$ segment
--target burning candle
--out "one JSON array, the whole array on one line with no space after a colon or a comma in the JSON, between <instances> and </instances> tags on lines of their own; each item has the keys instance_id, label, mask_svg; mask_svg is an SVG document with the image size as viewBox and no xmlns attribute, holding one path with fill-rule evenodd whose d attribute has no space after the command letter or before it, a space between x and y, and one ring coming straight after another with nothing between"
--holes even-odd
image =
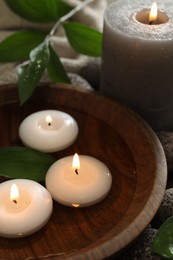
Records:
<instances>
[{"instance_id":1,"label":"burning candle","mask_svg":"<svg viewBox=\"0 0 173 260\"><path fill-rule=\"evenodd\" d=\"M139 22L148 25L154 25L163 24L167 22L168 22L169 18L168 17L164 12L158 11L158 7L156 2L154 2L151 7L150 9L144 9L136 14L134 15L136 15L135 19Z\"/></svg>"},{"instance_id":2,"label":"burning candle","mask_svg":"<svg viewBox=\"0 0 173 260\"><path fill-rule=\"evenodd\" d=\"M59 160L52 165L48 171L46 177L46 186L52 196L54 200L64 205L72 207L85 207L90 206L99 202L104 199L107 195L111 187L112 181L112 177L110 172L106 165L101 162L95 158L88 156L84 155L80 155L80 159L76 153L74 157L70 156Z\"/></svg>"},{"instance_id":3,"label":"burning candle","mask_svg":"<svg viewBox=\"0 0 173 260\"><path fill-rule=\"evenodd\" d=\"M154 2L151 8L149 16L149 23L150 25L153 24L154 21L157 21L158 11L157 4L158 3Z\"/></svg>"},{"instance_id":4,"label":"burning candle","mask_svg":"<svg viewBox=\"0 0 173 260\"><path fill-rule=\"evenodd\" d=\"M47 222L52 212L52 200L51 196L47 190L41 185L33 181L29 180L19 179L4 182L0 184L0 236L5 237L12 238L16 238L26 236L31 234L37 231L43 227Z\"/></svg>"},{"instance_id":5,"label":"burning candle","mask_svg":"<svg viewBox=\"0 0 173 260\"><path fill-rule=\"evenodd\" d=\"M72 144L75 140L78 134L78 126L74 118L68 114L60 111L52 110L43 110L45 111L40 111L33 114L27 117L21 124L19 128L19 135L21 139L25 145L37 150L45 152L53 152L65 149Z\"/></svg>"},{"instance_id":6,"label":"burning candle","mask_svg":"<svg viewBox=\"0 0 173 260\"><path fill-rule=\"evenodd\" d=\"M102 69L101 74L101 92L111 96L127 104L137 112L156 130L173 130L173 104L172 100L173 92L173 75L172 71L173 63L173 13L172 2L168 0L163 1L159 0L151 7L151 1L147 0L132 1L126 0L124 1L117 1L111 4L107 9L105 13L103 39Z\"/></svg>"}]
</instances>

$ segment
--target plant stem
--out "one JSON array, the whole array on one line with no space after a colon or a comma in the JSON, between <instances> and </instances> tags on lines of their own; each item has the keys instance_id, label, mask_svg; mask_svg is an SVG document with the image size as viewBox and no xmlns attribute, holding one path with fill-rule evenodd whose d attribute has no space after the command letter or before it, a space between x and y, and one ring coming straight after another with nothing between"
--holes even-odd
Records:
<instances>
[{"instance_id":1,"label":"plant stem","mask_svg":"<svg viewBox=\"0 0 173 260\"><path fill-rule=\"evenodd\" d=\"M67 14L60 18L53 27L49 34L49 36L53 36L60 25L61 24L68 20L70 18L82 9L87 5L96 0L85 0L84 2L77 6L73 9Z\"/></svg>"}]
</instances>

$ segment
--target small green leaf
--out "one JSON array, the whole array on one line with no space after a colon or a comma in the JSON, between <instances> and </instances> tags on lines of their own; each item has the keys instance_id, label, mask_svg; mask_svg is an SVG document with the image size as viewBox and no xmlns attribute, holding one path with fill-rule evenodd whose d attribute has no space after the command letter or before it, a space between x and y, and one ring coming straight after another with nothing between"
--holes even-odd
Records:
<instances>
[{"instance_id":1,"label":"small green leaf","mask_svg":"<svg viewBox=\"0 0 173 260\"><path fill-rule=\"evenodd\" d=\"M35 22L41 23L54 22L58 20L61 16L63 16L71 10L73 8L61 0L14 0L5 0L6 3L12 10L14 12L20 16L30 21Z\"/></svg>"},{"instance_id":2,"label":"small green leaf","mask_svg":"<svg viewBox=\"0 0 173 260\"><path fill-rule=\"evenodd\" d=\"M42 43L30 52L30 60L29 64L23 65L19 67L18 72L18 80L19 98L22 105L31 95L32 95L46 68L49 60L49 51L48 44L45 42Z\"/></svg>"},{"instance_id":3,"label":"small green leaf","mask_svg":"<svg viewBox=\"0 0 173 260\"><path fill-rule=\"evenodd\" d=\"M20 61L25 60L29 58L29 52L39 44L43 41L46 36L47 32L31 31L21 31L9 36L4 40L0 43L0 62L9 62Z\"/></svg>"},{"instance_id":4,"label":"small green leaf","mask_svg":"<svg viewBox=\"0 0 173 260\"><path fill-rule=\"evenodd\" d=\"M47 68L49 75L52 80L57 83L62 82L66 83L70 83L70 81L62 64L58 56L54 51L51 46L49 46L50 56L49 62Z\"/></svg>"},{"instance_id":5,"label":"small green leaf","mask_svg":"<svg viewBox=\"0 0 173 260\"><path fill-rule=\"evenodd\" d=\"M173 217L170 217L163 223L156 234L156 235L153 242L151 250L155 253L161 256L169 259L173 259Z\"/></svg>"},{"instance_id":6,"label":"small green leaf","mask_svg":"<svg viewBox=\"0 0 173 260\"><path fill-rule=\"evenodd\" d=\"M69 22L62 25L64 26L67 37L71 45L74 49L80 53L87 55L92 56L98 57L101 56L102 48L102 34L99 32L83 24L75 22Z\"/></svg>"},{"instance_id":7,"label":"small green leaf","mask_svg":"<svg viewBox=\"0 0 173 260\"><path fill-rule=\"evenodd\" d=\"M23 147L16 146L12 147L0 148L0 176L7 176L14 179L19 178L23 178L32 180L40 182L45 180L45 176L50 166L55 162L55 158L47 154L40 152L34 150L29 148Z\"/></svg>"}]
</instances>

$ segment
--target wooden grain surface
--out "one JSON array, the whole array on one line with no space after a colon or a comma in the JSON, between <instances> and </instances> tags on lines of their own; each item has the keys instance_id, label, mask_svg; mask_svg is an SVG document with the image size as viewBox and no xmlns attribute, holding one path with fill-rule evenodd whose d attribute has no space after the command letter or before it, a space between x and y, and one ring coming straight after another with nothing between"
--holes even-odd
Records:
<instances>
[{"instance_id":1,"label":"wooden grain surface","mask_svg":"<svg viewBox=\"0 0 173 260\"><path fill-rule=\"evenodd\" d=\"M18 132L18 128L21 121L28 115L39 110L50 109L56 109L64 111L72 115L78 123L79 127L79 135L75 143L70 147L63 151L54 153L56 159L76 153L89 155L95 157L104 162L109 168L113 176L113 183L111 191L105 200L94 206L82 209L70 208L60 205L54 201L54 209L51 219L43 229L28 237L17 239L10 239L0 238L0 259L29 259L102 259L116 253L125 247L138 236L149 223L158 209L164 193L167 175L166 162L162 148L158 140L152 130L137 116L125 107L118 103L107 99L94 92L88 92L76 90L71 86L63 85L42 86L36 92L32 99L23 106L19 107L16 88L11 85L0 88L0 121L1 129L0 146L3 147L10 145L22 145L19 139Z\"/></svg>"}]
</instances>

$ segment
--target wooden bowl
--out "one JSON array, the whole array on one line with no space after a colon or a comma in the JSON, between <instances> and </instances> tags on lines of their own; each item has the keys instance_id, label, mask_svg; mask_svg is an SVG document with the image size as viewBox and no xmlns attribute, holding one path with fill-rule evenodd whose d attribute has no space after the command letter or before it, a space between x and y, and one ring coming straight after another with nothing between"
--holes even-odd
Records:
<instances>
[{"instance_id":1,"label":"wooden bowl","mask_svg":"<svg viewBox=\"0 0 173 260\"><path fill-rule=\"evenodd\" d=\"M76 152L96 157L107 165L111 172L113 177L113 184L109 195L101 202L94 206L86 208L72 208L66 207L54 202L54 210L51 219L43 229L28 237L17 239L10 239L0 238L0 255L2 259L24 259L45 258L49 259L53 258L84 259L102 259L117 253L135 239L146 227L150 222L155 214L162 200L165 189L167 177L167 171L166 162L163 150L160 143L151 128L138 116L126 107L119 103L106 98L92 91L86 93L80 90L75 90L72 86L62 85L43 86L38 88L32 99L23 106L19 107L16 87L11 85L6 86L2 86L0 90L0 120L1 130L0 147L11 145L21 145L18 134L18 127L22 120L28 115L36 111L47 109L56 109L64 111L70 114L77 120L79 127L79 135L76 141L72 146L65 150L54 154L58 158L73 154Z\"/></svg>"}]
</instances>

